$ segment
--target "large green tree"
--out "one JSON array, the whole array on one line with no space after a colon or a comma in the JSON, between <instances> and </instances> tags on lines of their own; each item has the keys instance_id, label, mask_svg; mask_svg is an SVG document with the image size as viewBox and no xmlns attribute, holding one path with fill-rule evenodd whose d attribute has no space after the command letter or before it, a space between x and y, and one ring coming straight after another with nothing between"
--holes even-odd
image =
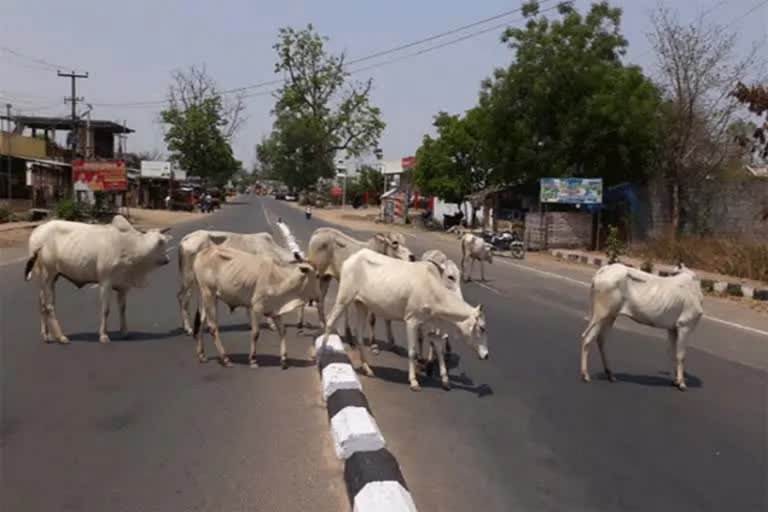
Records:
<instances>
[{"instance_id":1,"label":"large green tree","mask_svg":"<svg viewBox=\"0 0 768 512\"><path fill-rule=\"evenodd\" d=\"M540 14L538 2L528 2L522 11L528 20L524 28L508 28L502 38L515 53L515 60L508 68L499 70L482 85L480 104L488 114L488 151L494 162L491 180L497 182L531 182L543 176L572 176L603 177L608 184L623 181L641 181L646 178L656 153L658 138L657 110L660 99L658 90L637 66L626 66L621 60L628 45L620 30L621 10L602 2L593 4L587 14L581 14L569 2L558 5L558 18L551 20Z\"/></svg>"},{"instance_id":2,"label":"large green tree","mask_svg":"<svg viewBox=\"0 0 768 512\"><path fill-rule=\"evenodd\" d=\"M271 134L257 146L257 155L263 167L269 168L271 176L297 188L308 188L315 184L318 178L331 178L334 174L336 153L343 152L348 156L358 156L374 148L384 128L380 110L370 103L372 80L361 83L352 81L345 70L344 53L337 56L329 53L325 47L326 39L320 36L310 24L305 29L282 28L274 48L278 56L275 72L285 77L286 83L277 93L277 100L273 112L275 119Z\"/></svg>"},{"instance_id":3,"label":"large green tree","mask_svg":"<svg viewBox=\"0 0 768 512\"><path fill-rule=\"evenodd\" d=\"M231 178L242 166L234 157L230 142L242 123L243 104L239 97L229 101L219 93L214 82L203 68L192 67L188 71L174 73L169 95L169 106L161 112L161 120L166 127L165 140L172 160L192 175L199 176L212 183L221 185Z\"/></svg>"},{"instance_id":4,"label":"large green tree","mask_svg":"<svg viewBox=\"0 0 768 512\"><path fill-rule=\"evenodd\" d=\"M487 185L490 170L488 150L486 145L487 113L484 109L477 107L467 112L463 117L442 112L436 115L433 123L437 133L436 137L424 136L422 143L416 153L416 166L413 179L423 193L433 194L452 202L461 202L466 196L483 188Z\"/></svg>"}]
</instances>

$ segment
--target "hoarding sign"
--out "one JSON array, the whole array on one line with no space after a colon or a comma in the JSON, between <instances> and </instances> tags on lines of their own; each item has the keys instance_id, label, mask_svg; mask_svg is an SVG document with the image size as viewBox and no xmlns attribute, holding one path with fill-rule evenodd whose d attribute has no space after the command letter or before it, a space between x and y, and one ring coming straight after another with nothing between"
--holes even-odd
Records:
<instances>
[{"instance_id":1,"label":"hoarding sign","mask_svg":"<svg viewBox=\"0 0 768 512\"><path fill-rule=\"evenodd\" d=\"M171 171L171 163L166 161L141 161L141 178L151 178L170 179Z\"/></svg>"},{"instance_id":2,"label":"hoarding sign","mask_svg":"<svg viewBox=\"0 0 768 512\"><path fill-rule=\"evenodd\" d=\"M84 161L80 160L72 162L72 178L75 186L75 190L85 190L86 188L92 192L121 192L127 189L127 179L125 163L122 161Z\"/></svg>"},{"instance_id":3,"label":"hoarding sign","mask_svg":"<svg viewBox=\"0 0 768 512\"><path fill-rule=\"evenodd\" d=\"M601 178L594 179L576 178L542 178L540 181L540 202L545 203L576 204L602 204L603 188L603 183Z\"/></svg>"}]
</instances>

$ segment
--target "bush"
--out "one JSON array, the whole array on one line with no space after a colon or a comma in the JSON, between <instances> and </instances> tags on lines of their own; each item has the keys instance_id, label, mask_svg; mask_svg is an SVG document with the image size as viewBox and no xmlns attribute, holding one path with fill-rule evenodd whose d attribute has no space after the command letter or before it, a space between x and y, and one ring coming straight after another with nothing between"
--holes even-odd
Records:
<instances>
[{"instance_id":1,"label":"bush","mask_svg":"<svg viewBox=\"0 0 768 512\"><path fill-rule=\"evenodd\" d=\"M633 252L640 257L676 264L680 262L691 268L723 274L736 277L768 282L768 245L753 241L744 240L691 237L685 237L678 240L666 239L652 241L642 246L638 246Z\"/></svg>"},{"instance_id":2,"label":"bush","mask_svg":"<svg viewBox=\"0 0 768 512\"><path fill-rule=\"evenodd\" d=\"M85 216L85 212L78 202L71 199L60 200L56 207L56 215L59 219L73 221L81 221Z\"/></svg>"},{"instance_id":3,"label":"bush","mask_svg":"<svg viewBox=\"0 0 768 512\"><path fill-rule=\"evenodd\" d=\"M4 207L0 207L0 223L5 223L10 221L11 214L10 210Z\"/></svg>"},{"instance_id":4,"label":"bush","mask_svg":"<svg viewBox=\"0 0 768 512\"><path fill-rule=\"evenodd\" d=\"M617 226L610 226L606 241L606 254L608 257L609 263L614 263L618 262L619 258L624 252L624 245L619 236L619 231Z\"/></svg>"}]
</instances>

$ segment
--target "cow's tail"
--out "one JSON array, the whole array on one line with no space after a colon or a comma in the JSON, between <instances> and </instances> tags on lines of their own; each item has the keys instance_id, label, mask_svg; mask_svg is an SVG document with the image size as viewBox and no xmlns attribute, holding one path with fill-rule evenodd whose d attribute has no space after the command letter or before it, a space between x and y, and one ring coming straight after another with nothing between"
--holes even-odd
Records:
<instances>
[{"instance_id":1,"label":"cow's tail","mask_svg":"<svg viewBox=\"0 0 768 512\"><path fill-rule=\"evenodd\" d=\"M28 260L25 267L24 274L25 281L29 281L31 279L34 268L39 255L40 249L34 251L32 255Z\"/></svg>"},{"instance_id":2,"label":"cow's tail","mask_svg":"<svg viewBox=\"0 0 768 512\"><path fill-rule=\"evenodd\" d=\"M200 309L199 308L196 312L193 327L193 337L197 337L201 327L202 322Z\"/></svg>"},{"instance_id":3,"label":"cow's tail","mask_svg":"<svg viewBox=\"0 0 768 512\"><path fill-rule=\"evenodd\" d=\"M279 219L277 225L280 230L283 237L289 250L294 256L296 260L302 262L306 260L306 258L298 243L292 233L288 225L281 220L283 219Z\"/></svg>"}]
</instances>

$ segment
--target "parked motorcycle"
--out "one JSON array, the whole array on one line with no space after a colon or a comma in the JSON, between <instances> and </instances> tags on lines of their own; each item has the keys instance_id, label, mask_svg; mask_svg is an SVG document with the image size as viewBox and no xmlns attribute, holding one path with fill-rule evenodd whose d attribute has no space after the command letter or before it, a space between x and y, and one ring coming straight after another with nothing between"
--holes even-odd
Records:
<instances>
[{"instance_id":1,"label":"parked motorcycle","mask_svg":"<svg viewBox=\"0 0 768 512\"><path fill-rule=\"evenodd\" d=\"M501 233L483 232L481 235L485 242L493 246L494 249L498 251L509 251L514 258L523 259L525 254L525 249L524 244L517 232L512 232L506 231Z\"/></svg>"}]
</instances>

